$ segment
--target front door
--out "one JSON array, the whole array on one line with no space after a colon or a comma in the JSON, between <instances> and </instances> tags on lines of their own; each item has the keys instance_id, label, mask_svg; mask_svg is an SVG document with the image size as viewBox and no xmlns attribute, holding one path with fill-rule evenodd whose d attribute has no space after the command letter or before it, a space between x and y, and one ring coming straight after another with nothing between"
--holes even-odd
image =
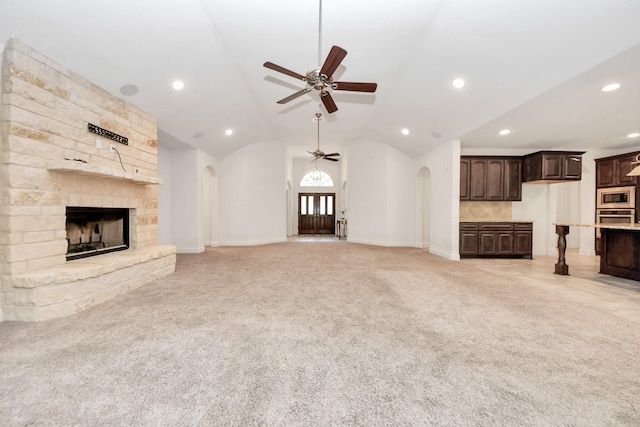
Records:
<instances>
[{"instance_id":1,"label":"front door","mask_svg":"<svg viewBox=\"0 0 640 427\"><path fill-rule=\"evenodd\" d=\"M335 234L335 215L334 211L335 193L299 193L298 212L298 234Z\"/></svg>"}]
</instances>

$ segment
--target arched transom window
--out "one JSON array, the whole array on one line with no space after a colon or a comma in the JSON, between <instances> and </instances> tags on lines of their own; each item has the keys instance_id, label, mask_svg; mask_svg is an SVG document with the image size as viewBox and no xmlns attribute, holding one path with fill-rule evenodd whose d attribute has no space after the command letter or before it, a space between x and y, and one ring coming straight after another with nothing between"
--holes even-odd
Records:
<instances>
[{"instance_id":1,"label":"arched transom window","mask_svg":"<svg viewBox=\"0 0 640 427\"><path fill-rule=\"evenodd\" d=\"M301 187L333 187L334 183L330 175L326 172L318 169L314 169L306 173L302 178L300 184Z\"/></svg>"}]
</instances>

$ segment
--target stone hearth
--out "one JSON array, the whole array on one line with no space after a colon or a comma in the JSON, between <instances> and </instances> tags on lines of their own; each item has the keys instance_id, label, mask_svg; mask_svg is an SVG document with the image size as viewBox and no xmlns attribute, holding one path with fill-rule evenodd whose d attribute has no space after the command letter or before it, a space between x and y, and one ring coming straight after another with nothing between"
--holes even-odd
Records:
<instances>
[{"instance_id":1,"label":"stone hearth","mask_svg":"<svg viewBox=\"0 0 640 427\"><path fill-rule=\"evenodd\" d=\"M6 44L2 62L0 109L0 296L2 320L39 321L70 315L113 298L174 271L176 247L157 245L158 184L162 182L157 175L157 127L155 119L134 106L112 95L51 59L13 39ZM93 257L67 261L66 207L93 207L126 209L129 214L129 249ZM89 122L129 139L127 145L87 131ZM108 149L113 143L118 153Z\"/></svg>"}]
</instances>

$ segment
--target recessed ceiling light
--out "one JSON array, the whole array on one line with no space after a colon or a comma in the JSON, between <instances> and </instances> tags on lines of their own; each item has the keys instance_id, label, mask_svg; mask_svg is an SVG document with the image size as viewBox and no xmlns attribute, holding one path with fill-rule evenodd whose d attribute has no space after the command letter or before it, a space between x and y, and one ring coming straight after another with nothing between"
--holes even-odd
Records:
<instances>
[{"instance_id":1,"label":"recessed ceiling light","mask_svg":"<svg viewBox=\"0 0 640 427\"><path fill-rule=\"evenodd\" d=\"M465 86L465 82L464 80L460 78L457 78L452 81L452 85L456 88L462 88Z\"/></svg>"},{"instance_id":2,"label":"recessed ceiling light","mask_svg":"<svg viewBox=\"0 0 640 427\"><path fill-rule=\"evenodd\" d=\"M226 135L229 136L233 134L235 132L231 129L227 129L225 132Z\"/></svg>"},{"instance_id":3,"label":"recessed ceiling light","mask_svg":"<svg viewBox=\"0 0 640 427\"><path fill-rule=\"evenodd\" d=\"M184 82L180 81L181 80L177 80L172 83L172 87L176 90L180 90L184 88Z\"/></svg>"},{"instance_id":4,"label":"recessed ceiling light","mask_svg":"<svg viewBox=\"0 0 640 427\"><path fill-rule=\"evenodd\" d=\"M640 136L640 133L634 132L635 133L631 133L626 136L629 138L635 138Z\"/></svg>"},{"instance_id":5,"label":"recessed ceiling light","mask_svg":"<svg viewBox=\"0 0 640 427\"><path fill-rule=\"evenodd\" d=\"M511 131L508 129L504 129L499 132L500 135L506 135L510 134Z\"/></svg>"},{"instance_id":6,"label":"recessed ceiling light","mask_svg":"<svg viewBox=\"0 0 640 427\"><path fill-rule=\"evenodd\" d=\"M405 128L401 130L401 133L404 135L409 135L410 131L407 129Z\"/></svg>"},{"instance_id":7,"label":"recessed ceiling light","mask_svg":"<svg viewBox=\"0 0 640 427\"><path fill-rule=\"evenodd\" d=\"M621 86L619 83L611 83L613 84L609 84L603 87L601 90L605 92L613 91L617 89Z\"/></svg>"}]
</instances>

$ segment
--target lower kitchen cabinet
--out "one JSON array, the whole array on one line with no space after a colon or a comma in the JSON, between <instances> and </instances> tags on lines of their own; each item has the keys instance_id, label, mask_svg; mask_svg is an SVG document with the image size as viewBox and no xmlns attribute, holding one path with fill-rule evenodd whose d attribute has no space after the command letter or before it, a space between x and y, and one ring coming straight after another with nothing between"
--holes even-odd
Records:
<instances>
[{"instance_id":1,"label":"lower kitchen cabinet","mask_svg":"<svg viewBox=\"0 0 640 427\"><path fill-rule=\"evenodd\" d=\"M532 258L532 234L533 224L530 222L461 222L459 229L459 252L461 257L515 257Z\"/></svg>"}]
</instances>

